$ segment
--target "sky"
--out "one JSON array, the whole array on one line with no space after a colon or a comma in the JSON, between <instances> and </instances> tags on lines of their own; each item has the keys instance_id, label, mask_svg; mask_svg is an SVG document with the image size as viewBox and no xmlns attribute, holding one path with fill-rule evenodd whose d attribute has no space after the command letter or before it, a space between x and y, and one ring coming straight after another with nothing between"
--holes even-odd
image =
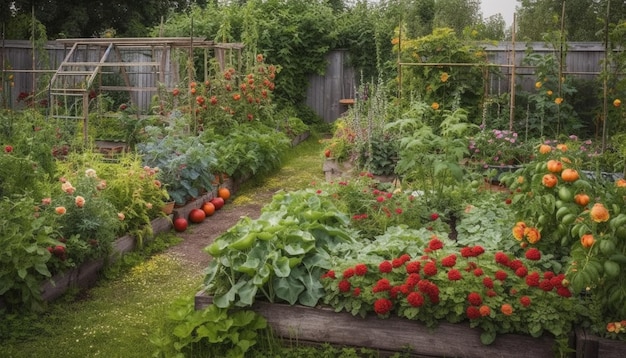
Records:
<instances>
[{"instance_id":1,"label":"sky","mask_svg":"<svg viewBox=\"0 0 626 358\"><path fill-rule=\"evenodd\" d=\"M507 25L507 27L512 25L513 19L513 15L515 11L515 7L517 4L517 0L481 0L481 9L483 16L485 19L489 17L498 13L502 14L503 17Z\"/></svg>"}]
</instances>

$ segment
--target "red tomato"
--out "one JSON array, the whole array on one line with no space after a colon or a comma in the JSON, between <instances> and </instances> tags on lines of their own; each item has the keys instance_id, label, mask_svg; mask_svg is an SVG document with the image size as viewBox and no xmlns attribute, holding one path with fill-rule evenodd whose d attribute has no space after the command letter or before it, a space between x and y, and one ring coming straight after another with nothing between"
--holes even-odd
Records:
<instances>
[{"instance_id":1,"label":"red tomato","mask_svg":"<svg viewBox=\"0 0 626 358\"><path fill-rule=\"evenodd\" d=\"M188 226L188 222L185 218L181 217L177 217L173 222L174 229L178 232L184 232L187 228Z\"/></svg>"},{"instance_id":2,"label":"red tomato","mask_svg":"<svg viewBox=\"0 0 626 358\"><path fill-rule=\"evenodd\" d=\"M225 202L223 198L219 197L215 197L209 201L215 206L216 211L217 210L219 210L224 206Z\"/></svg>"},{"instance_id":3,"label":"red tomato","mask_svg":"<svg viewBox=\"0 0 626 358\"><path fill-rule=\"evenodd\" d=\"M197 208L190 210L189 217L189 221L193 223L200 223L206 218L206 214L205 213L202 209Z\"/></svg>"}]
</instances>

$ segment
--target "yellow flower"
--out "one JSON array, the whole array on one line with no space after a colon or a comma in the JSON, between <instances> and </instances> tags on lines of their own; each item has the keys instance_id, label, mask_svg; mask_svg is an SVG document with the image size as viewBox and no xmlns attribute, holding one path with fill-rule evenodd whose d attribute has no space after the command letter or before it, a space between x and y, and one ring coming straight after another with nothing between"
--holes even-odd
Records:
<instances>
[{"instance_id":1,"label":"yellow flower","mask_svg":"<svg viewBox=\"0 0 626 358\"><path fill-rule=\"evenodd\" d=\"M620 107L621 105L621 100L619 99L615 99L613 102L613 106L616 107Z\"/></svg>"},{"instance_id":2,"label":"yellow flower","mask_svg":"<svg viewBox=\"0 0 626 358\"><path fill-rule=\"evenodd\" d=\"M435 110L438 110L439 108L439 104L437 102L433 102L431 105L431 108Z\"/></svg>"},{"instance_id":3,"label":"yellow flower","mask_svg":"<svg viewBox=\"0 0 626 358\"><path fill-rule=\"evenodd\" d=\"M542 82L538 81L535 83L535 88L538 89L540 89L542 86Z\"/></svg>"},{"instance_id":4,"label":"yellow flower","mask_svg":"<svg viewBox=\"0 0 626 358\"><path fill-rule=\"evenodd\" d=\"M563 98L559 97L557 97L554 102L558 105L559 105L563 102Z\"/></svg>"},{"instance_id":5,"label":"yellow flower","mask_svg":"<svg viewBox=\"0 0 626 358\"><path fill-rule=\"evenodd\" d=\"M449 77L448 73L444 72L443 72L440 77L441 82L447 82L447 81Z\"/></svg>"},{"instance_id":6,"label":"yellow flower","mask_svg":"<svg viewBox=\"0 0 626 358\"><path fill-rule=\"evenodd\" d=\"M546 92L548 96L552 96L553 95L553 91L549 90Z\"/></svg>"}]
</instances>

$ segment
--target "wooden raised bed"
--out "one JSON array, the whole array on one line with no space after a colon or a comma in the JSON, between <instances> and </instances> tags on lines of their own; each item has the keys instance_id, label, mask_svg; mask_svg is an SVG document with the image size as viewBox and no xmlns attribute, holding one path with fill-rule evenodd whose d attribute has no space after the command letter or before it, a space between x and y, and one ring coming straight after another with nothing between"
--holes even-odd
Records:
<instances>
[{"instance_id":1,"label":"wooden raised bed","mask_svg":"<svg viewBox=\"0 0 626 358\"><path fill-rule=\"evenodd\" d=\"M266 318L275 335L282 338L304 343L318 344L325 343L342 346L364 347L386 352L406 352L423 357L462 357L473 358L494 357L521 358L554 357L554 338L548 335L538 338L522 335L509 334L499 335L492 345L483 345L480 340L481 330L470 328L468 324L452 324L443 322L435 329L429 329L420 322L394 317L380 319L375 316L369 316L365 318L356 317L346 312L335 312L332 308L322 307L313 308L304 306L261 302L256 301L252 307L254 311ZM198 293L195 298L195 307L198 311L212 303L212 297L203 293Z\"/></svg>"},{"instance_id":2,"label":"wooden raised bed","mask_svg":"<svg viewBox=\"0 0 626 358\"><path fill-rule=\"evenodd\" d=\"M579 358L623 357L626 356L626 342L608 339L597 336L584 328L580 327L576 329L576 357Z\"/></svg>"}]
</instances>

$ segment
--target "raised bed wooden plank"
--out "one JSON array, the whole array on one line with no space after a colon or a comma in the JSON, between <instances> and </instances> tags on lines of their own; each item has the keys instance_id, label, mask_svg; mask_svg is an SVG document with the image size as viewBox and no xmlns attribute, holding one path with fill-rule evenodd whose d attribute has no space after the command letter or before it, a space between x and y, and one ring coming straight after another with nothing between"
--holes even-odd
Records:
<instances>
[{"instance_id":1,"label":"raised bed wooden plank","mask_svg":"<svg viewBox=\"0 0 626 358\"><path fill-rule=\"evenodd\" d=\"M575 332L576 334L576 358L592 358L615 357L622 357L626 356L626 342L608 339L597 336L584 328L578 327Z\"/></svg>"},{"instance_id":2,"label":"raised bed wooden plank","mask_svg":"<svg viewBox=\"0 0 626 358\"><path fill-rule=\"evenodd\" d=\"M394 352L409 352L414 355L433 357L465 357L469 358L498 357L524 358L529 357L553 357L554 338L548 335L537 338L513 334L499 335L492 345L483 345L480 340L481 330L470 328L468 324L452 324L443 322L435 329L430 329L418 322L396 317L381 319L375 316L369 316L365 318L357 317L345 312L336 312L329 308L314 308L295 305L256 302L252 309L267 319L269 325L278 337L301 342L328 343L336 345L361 347ZM201 293L196 296L195 307L200 310L212 302L211 297Z\"/></svg>"}]
</instances>

